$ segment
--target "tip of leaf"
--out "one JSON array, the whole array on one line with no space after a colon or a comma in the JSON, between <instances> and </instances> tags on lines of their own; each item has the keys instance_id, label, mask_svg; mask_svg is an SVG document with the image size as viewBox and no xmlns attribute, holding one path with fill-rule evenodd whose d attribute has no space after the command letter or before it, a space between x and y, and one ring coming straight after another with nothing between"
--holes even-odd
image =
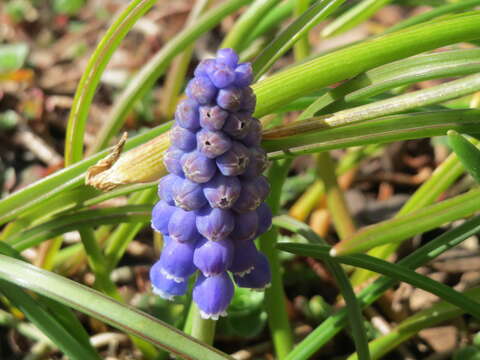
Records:
<instances>
[{"instance_id":1,"label":"tip of leaf","mask_svg":"<svg viewBox=\"0 0 480 360\"><path fill-rule=\"evenodd\" d=\"M329 252L329 254L332 258L333 257L337 256L337 250L335 248L331 248Z\"/></svg>"},{"instance_id":2,"label":"tip of leaf","mask_svg":"<svg viewBox=\"0 0 480 360\"><path fill-rule=\"evenodd\" d=\"M454 130L448 130L447 133L448 136L452 136L457 135L459 134Z\"/></svg>"}]
</instances>

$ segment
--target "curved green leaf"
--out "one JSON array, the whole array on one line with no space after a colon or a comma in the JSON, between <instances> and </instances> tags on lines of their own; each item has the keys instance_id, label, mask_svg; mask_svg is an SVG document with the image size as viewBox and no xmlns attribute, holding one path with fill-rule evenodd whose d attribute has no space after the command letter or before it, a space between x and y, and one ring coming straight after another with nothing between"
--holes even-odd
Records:
<instances>
[{"instance_id":1,"label":"curved green leaf","mask_svg":"<svg viewBox=\"0 0 480 360\"><path fill-rule=\"evenodd\" d=\"M116 328L141 338L155 345L175 354L189 359L208 360L220 360L231 359L229 356L211 347L204 344L174 328L132 307L120 303L94 290L53 273L38 268L18 260L13 259L0 254L0 278L48 297L107 323Z\"/></svg>"},{"instance_id":2,"label":"curved green leaf","mask_svg":"<svg viewBox=\"0 0 480 360\"><path fill-rule=\"evenodd\" d=\"M456 131L451 130L447 133L449 144L453 150L457 155L461 162L473 178L480 184L480 150L462 135L457 133Z\"/></svg>"}]
</instances>

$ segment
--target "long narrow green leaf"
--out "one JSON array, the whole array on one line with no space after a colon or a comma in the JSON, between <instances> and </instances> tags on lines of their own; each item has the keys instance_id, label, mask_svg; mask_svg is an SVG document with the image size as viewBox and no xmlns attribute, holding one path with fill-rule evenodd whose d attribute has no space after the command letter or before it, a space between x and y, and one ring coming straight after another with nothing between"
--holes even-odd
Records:
<instances>
[{"instance_id":1,"label":"long narrow green leaf","mask_svg":"<svg viewBox=\"0 0 480 360\"><path fill-rule=\"evenodd\" d=\"M41 208L45 214L49 214L52 209L49 205L49 201L55 196L62 193L67 190L81 186L84 181L84 175L86 170L108 154L110 150L107 149L67 168L61 170L37 182L10 195L0 201L0 224L3 224L31 210L33 206L38 206L37 211ZM171 124L164 124L130 139L125 144L124 151L132 149L164 133L170 128ZM92 194L99 194L95 190ZM84 191L88 191L85 186ZM81 190L78 194L82 194Z\"/></svg>"},{"instance_id":2,"label":"long narrow green leaf","mask_svg":"<svg viewBox=\"0 0 480 360\"><path fill-rule=\"evenodd\" d=\"M0 254L0 278L48 297L107 323L114 327L143 339L170 352L189 359L208 360L232 359L229 356L211 347L207 346L188 336L176 329L132 307L124 305L96 291L65 278ZM83 357L82 360L90 358Z\"/></svg>"},{"instance_id":3,"label":"long narrow green leaf","mask_svg":"<svg viewBox=\"0 0 480 360\"><path fill-rule=\"evenodd\" d=\"M420 25L353 45L343 49L329 53L316 59L291 67L252 86L257 96L257 105L255 115L259 117L272 112L278 107L326 86L387 63L450 44L480 38L480 29L478 25L480 18L480 13L476 12L464 16L439 22Z\"/></svg>"},{"instance_id":4,"label":"long narrow green leaf","mask_svg":"<svg viewBox=\"0 0 480 360\"><path fill-rule=\"evenodd\" d=\"M76 230L84 226L93 227L106 224L117 224L122 222L145 223L149 221L151 216L151 205L132 205L123 207L99 209L86 210L70 214L67 214L19 233L7 238L5 241L18 251L22 251L30 247L35 246L44 241L69 231Z\"/></svg>"},{"instance_id":5,"label":"long narrow green leaf","mask_svg":"<svg viewBox=\"0 0 480 360\"><path fill-rule=\"evenodd\" d=\"M0 282L0 292L21 309L28 319L34 324L47 336L51 339L54 344L72 360L100 359L100 356L90 347L85 347L79 342L69 333L42 307L36 303L34 299L17 286L2 279ZM0 254L1 257L14 261L20 262L21 261L11 259ZM2 268L4 265L2 260Z\"/></svg>"},{"instance_id":6,"label":"long narrow green leaf","mask_svg":"<svg viewBox=\"0 0 480 360\"><path fill-rule=\"evenodd\" d=\"M480 189L474 189L465 194L459 195L444 201L426 207L403 216L381 222L364 228L359 231L349 238L336 244L332 251L332 254L343 255L361 252L386 243L398 243L412 236L432 229L449 222L468 216L472 214L480 209Z\"/></svg>"},{"instance_id":7,"label":"long narrow green leaf","mask_svg":"<svg viewBox=\"0 0 480 360\"><path fill-rule=\"evenodd\" d=\"M473 178L480 184L480 150L469 141L460 134L452 130L447 133L449 144L454 151L457 155L461 162Z\"/></svg>"},{"instance_id":8,"label":"long narrow green leaf","mask_svg":"<svg viewBox=\"0 0 480 360\"><path fill-rule=\"evenodd\" d=\"M433 305L430 307L415 314L401 322L398 326L394 327L390 332L372 341L369 345L373 360L379 359L402 343L419 333L423 329L428 328L455 318L466 312L462 309L454 306L446 302L442 301ZM464 292L464 295L476 301L480 301L480 288L474 288ZM347 360L358 360L357 354L352 354Z\"/></svg>"},{"instance_id":9,"label":"long narrow green leaf","mask_svg":"<svg viewBox=\"0 0 480 360\"><path fill-rule=\"evenodd\" d=\"M344 126L328 128L323 125L321 119L317 120L300 122L289 127L287 132L279 128L266 131L262 145L269 153L269 158L274 159L316 152L362 145L383 143L395 141L444 135L448 130L453 129L459 132L471 134L480 134L480 129L478 125L479 110L449 110L445 111L438 111L387 116L363 122L350 124Z\"/></svg>"},{"instance_id":10,"label":"long narrow green leaf","mask_svg":"<svg viewBox=\"0 0 480 360\"><path fill-rule=\"evenodd\" d=\"M363 268L385 275L399 281L405 282L436 295L466 311L472 315L480 319L480 303L472 301L450 287L429 278L405 267L397 264L393 264L386 261L363 254L356 254L334 257L341 263ZM304 256L308 256L324 260L330 258L330 247L313 244L283 243L278 245L279 249L289 252Z\"/></svg>"},{"instance_id":11,"label":"long narrow green leaf","mask_svg":"<svg viewBox=\"0 0 480 360\"><path fill-rule=\"evenodd\" d=\"M480 232L480 215L467 221L461 225L439 236L401 260L398 264L406 267L410 269L414 269L435 258L445 251L459 244L468 238ZM305 359L311 356L323 345L327 342L347 325L347 312L345 308L342 308L327 319L310 334L287 356L287 360ZM397 284L393 279L385 277L381 277L361 291L358 297L363 307L368 306L376 300L389 288ZM307 225L287 216L274 217L274 224L278 226L294 232L299 233L309 241L316 242L313 238L317 235L311 231Z\"/></svg>"},{"instance_id":12,"label":"long narrow green leaf","mask_svg":"<svg viewBox=\"0 0 480 360\"><path fill-rule=\"evenodd\" d=\"M321 96L302 113L297 120L302 120L313 116L322 109L324 113L333 112L348 107L349 103L377 95L388 90L401 86L431 79L453 77L472 74L480 71L480 49L464 49L416 56L384 65L361 74L339 86L330 90L325 94Z\"/></svg>"},{"instance_id":13,"label":"long narrow green leaf","mask_svg":"<svg viewBox=\"0 0 480 360\"><path fill-rule=\"evenodd\" d=\"M386 32L392 32L400 30L420 23L425 22L440 16L450 13L458 11L470 9L480 4L480 0L463 0L458 2L450 3L444 4L446 5L436 7L429 11L420 14L415 16L410 17L403 21L389 28L388 28Z\"/></svg>"},{"instance_id":14,"label":"long narrow green leaf","mask_svg":"<svg viewBox=\"0 0 480 360\"><path fill-rule=\"evenodd\" d=\"M118 47L123 39L139 18L155 4L157 0L133 0L120 14L107 31L92 55L80 80L72 105L67 127L65 142L65 167L82 160L83 148L83 140L86 122L89 110L93 97L101 78L101 76L114 52Z\"/></svg>"},{"instance_id":15,"label":"long narrow green leaf","mask_svg":"<svg viewBox=\"0 0 480 360\"><path fill-rule=\"evenodd\" d=\"M232 0L218 4L215 8L211 9L198 18L195 24L184 29L168 42L135 76L130 82L127 87L118 98L101 128L95 141L96 144L95 151L101 150L107 146L112 138L120 129L126 116L137 100L141 99L153 86L159 77L164 74L173 58L186 48L190 44L200 37L204 33L212 29L226 16L251 2L253 0Z\"/></svg>"},{"instance_id":16,"label":"long narrow green leaf","mask_svg":"<svg viewBox=\"0 0 480 360\"><path fill-rule=\"evenodd\" d=\"M363 0L358 4L349 9L322 30L321 35L326 38L338 35L351 29L369 18L381 8L390 2L392 0Z\"/></svg>"},{"instance_id":17,"label":"long narrow green leaf","mask_svg":"<svg viewBox=\"0 0 480 360\"><path fill-rule=\"evenodd\" d=\"M304 14L299 17L276 37L257 57L253 63L253 68L255 75L256 80L262 75L301 38L307 34L311 28L327 17L346 0L321 0L310 7Z\"/></svg>"}]
</instances>

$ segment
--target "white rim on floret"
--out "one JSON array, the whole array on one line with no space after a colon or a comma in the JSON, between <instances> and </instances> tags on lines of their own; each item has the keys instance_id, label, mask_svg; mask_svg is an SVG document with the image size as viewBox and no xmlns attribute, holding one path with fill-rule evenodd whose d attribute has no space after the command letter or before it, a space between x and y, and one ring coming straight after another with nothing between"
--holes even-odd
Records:
<instances>
[{"instance_id":1,"label":"white rim on floret","mask_svg":"<svg viewBox=\"0 0 480 360\"><path fill-rule=\"evenodd\" d=\"M254 266L252 266L246 270L242 272L235 272L234 275L241 277L243 277L248 274L254 270Z\"/></svg>"},{"instance_id":2,"label":"white rim on floret","mask_svg":"<svg viewBox=\"0 0 480 360\"><path fill-rule=\"evenodd\" d=\"M201 318L206 319L218 320L220 316L225 317L228 315L226 311L224 309L223 311L211 314L205 312L201 310L200 309L200 314Z\"/></svg>"},{"instance_id":3,"label":"white rim on floret","mask_svg":"<svg viewBox=\"0 0 480 360\"><path fill-rule=\"evenodd\" d=\"M181 277L178 277L171 274L166 271L165 269L161 268L160 272L164 275L167 279L172 280L178 283L181 283L185 281L185 278Z\"/></svg>"},{"instance_id":4,"label":"white rim on floret","mask_svg":"<svg viewBox=\"0 0 480 360\"><path fill-rule=\"evenodd\" d=\"M173 301L175 295L169 294L156 287L153 285L152 284L152 289L153 293L161 297L166 300Z\"/></svg>"},{"instance_id":5,"label":"white rim on floret","mask_svg":"<svg viewBox=\"0 0 480 360\"><path fill-rule=\"evenodd\" d=\"M258 288L251 288L252 291L261 292L262 292L266 289L270 287L271 287L271 283L267 283L264 287Z\"/></svg>"}]
</instances>

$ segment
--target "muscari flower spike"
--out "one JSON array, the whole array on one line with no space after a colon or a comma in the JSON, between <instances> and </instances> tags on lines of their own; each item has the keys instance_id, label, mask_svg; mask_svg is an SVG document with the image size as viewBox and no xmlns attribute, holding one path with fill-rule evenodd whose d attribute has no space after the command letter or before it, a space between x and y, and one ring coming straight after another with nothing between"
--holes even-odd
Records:
<instances>
[{"instance_id":1,"label":"muscari flower spike","mask_svg":"<svg viewBox=\"0 0 480 360\"><path fill-rule=\"evenodd\" d=\"M249 86L252 80L252 68L250 63L238 63L238 55L231 49L222 49L217 52L217 58L201 61L195 71L195 76L188 84L186 90L187 98L178 105L175 114L175 124L170 133L172 146L164 154L164 164L169 174L159 182L159 200L152 212L152 228L164 235L165 243L160 260L151 268L150 277L154 293L169 300L186 293L189 277L196 273L197 277L193 289L193 299L199 308L202 317L216 320L225 315L234 293L234 281L237 286L260 290L269 286L271 277L268 261L264 255L258 251L253 240L271 227L272 214L265 200L269 192L269 184L262 175L267 165L267 153L260 147L261 123L252 116L256 102L255 95Z\"/></svg>"}]
</instances>

